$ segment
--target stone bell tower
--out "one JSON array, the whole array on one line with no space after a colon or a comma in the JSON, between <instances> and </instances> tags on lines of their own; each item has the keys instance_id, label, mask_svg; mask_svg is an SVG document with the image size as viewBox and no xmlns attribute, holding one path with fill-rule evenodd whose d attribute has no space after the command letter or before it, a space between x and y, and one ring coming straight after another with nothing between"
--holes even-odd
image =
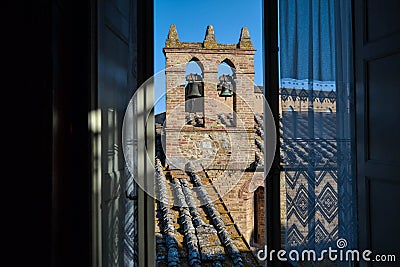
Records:
<instances>
[{"instance_id":1,"label":"stone bell tower","mask_svg":"<svg viewBox=\"0 0 400 267\"><path fill-rule=\"evenodd\" d=\"M203 42L180 42L175 24L171 25L165 47L163 51L166 58L166 117L164 127L164 150L167 164L174 169L183 169L186 163L190 161L200 170L204 168L213 182L239 227L243 235L249 240L253 226L253 218L252 199L238 198L239 190L251 177L246 171L254 160L255 155L254 134L254 104L255 100L254 89L254 57L255 51L247 28L242 27L239 40L236 44L221 44L217 42L213 26L207 27ZM226 63L231 69L228 97L221 96L221 91L227 89L221 83L225 78L218 74L218 68L221 63ZM187 74L187 64L192 61L196 62L201 70L201 74L197 75L197 84L195 89L188 84L192 82L188 77L194 77ZM194 89L196 94L192 95ZM196 96L195 100L190 98Z\"/></svg>"}]
</instances>

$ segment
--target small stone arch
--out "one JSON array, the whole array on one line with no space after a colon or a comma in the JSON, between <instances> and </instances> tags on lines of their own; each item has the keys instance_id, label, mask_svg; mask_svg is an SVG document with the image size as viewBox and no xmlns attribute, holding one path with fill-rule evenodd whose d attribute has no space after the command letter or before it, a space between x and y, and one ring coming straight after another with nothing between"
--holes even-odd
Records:
<instances>
[{"instance_id":1,"label":"small stone arch","mask_svg":"<svg viewBox=\"0 0 400 267\"><path fill-rule=\"evenodd\" d=\"M236 69L235 65L231 59L227 58L223 59L219 64L219 65L223 63L227 64L228 66L232 68L233 73L237 74L236 73Z\"/></svg>"},{"instance_id":2,"label":"small stone arch","mask_svg":"<svg viewBox=\"0 0 400 267\"><path fill-rule=\"evenodd\" d=\"M200 59L198 57L194 56L188 61L187 65L188 64L192 62L195 62L200 68L202 72L201 74L203 77L204 73L204 65Z\"/></svg>"}]
</instances>

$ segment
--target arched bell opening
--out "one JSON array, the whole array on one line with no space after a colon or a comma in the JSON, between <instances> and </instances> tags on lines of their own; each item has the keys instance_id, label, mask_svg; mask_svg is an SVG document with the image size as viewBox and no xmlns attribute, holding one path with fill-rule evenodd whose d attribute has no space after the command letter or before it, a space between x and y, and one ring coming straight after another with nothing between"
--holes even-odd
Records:
<instances>
[{"instance_id":1,"label":"arched bell opening","mask_svg":"<svg viewBox=\"0 0 400 267\"><path fill-rule=\"evenodd\" d=\"M236 81L235 83L236 76L235 69L233 63L229 59L225 59L218 67L218 78L217 89L218 95L220 99L224 104L230 108L230 112L219 112L218 115L222 123L228 126L236 126Z\"/></svg>"},{"instance_id":2,"label":"arched bell opening","mask_svg":"<svg viewBox=\"0 0 400 267\"><path fill-rule=\"evenodd\" d=\"M253 240L254 238L254 243L261 245L265 244L264 236L265 230L264 232L265 227L264 212L265 212L264 201L264 187L260 186L261 187L258 187L254 193L254 229L253 233L254 235Z\"/></svg>"},{"instance_id":3,"label":"arched bell opening","mask_svg":"<svg viewBox=\"0 0 400 267\"><path fill-rule=\"evenodd\" d=\"M204 91L203 72L203 68L201 63L195 58L186 65L185 80L185 111L186 123L195 126L204 126Z\"/></svg>"}]
</instances>

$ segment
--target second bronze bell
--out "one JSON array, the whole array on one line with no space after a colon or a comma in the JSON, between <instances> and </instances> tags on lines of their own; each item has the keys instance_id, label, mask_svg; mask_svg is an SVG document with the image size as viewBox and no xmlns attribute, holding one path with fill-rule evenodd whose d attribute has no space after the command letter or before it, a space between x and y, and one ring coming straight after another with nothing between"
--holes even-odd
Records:
<instances>
[{"instance_id":1,"label":"second bronze bell","mask_svg":"<svg viewBox=\"0 0 400 267\"><path fill-rule=\"evenodd\" d=\"M222 85L221 93L218 95L221 97L232 97L232 92L231 94L230 86L228 85Z\"/></svg>"}]
</instances>

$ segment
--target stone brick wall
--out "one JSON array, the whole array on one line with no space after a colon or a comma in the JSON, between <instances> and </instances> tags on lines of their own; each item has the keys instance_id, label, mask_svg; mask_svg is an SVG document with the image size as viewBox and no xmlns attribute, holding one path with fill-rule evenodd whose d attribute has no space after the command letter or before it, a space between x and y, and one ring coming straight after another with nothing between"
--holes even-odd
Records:
<instances>
[{"instance_id":1,"label":"stone brick wall","mask_svg":"<svg viewBox=\"0 0 400 267\"><path fill-rule=\"evenodd\" d=\"M241 233L249 244L253 246L254 218L254 193L245 189L249 187L249 183L253 177L253 172L233 171L213 170L208 170L207 172L210 178L214 176L213 184L218 192L222 197L223 200Z\"/></svg>"},{"instance_id":2,"label":"stone brick wall","mask_svg":"<svg viewBox=\"0 0 400 267\"><path fill-rule=\"evenodd\" d=\"M264 97L262 93L255 93L255 98L254 111L256 114L260 114L264 113L263 109L264 105Z\"/></svg>"},{"instance_id":3,"label":"stone brick wall","mask_svg":"<svg viewBox=\"0 0 400 267\"><path fill-rule=\"evenodd\" d=\"M308 97L301 98L299 95L301 94L301 90L297 89L291 89L285 88L284 90L288 90L290 95L293 90L296 90L296 97L289 96L287 97L283 97L281 96L279 101L280 105L280 109L279 111L281 115L285 111L289 111L289 107L292 111L301 112L307 112L310 105L312 108L313 112L317 113L321 113L326 112L329 110L333 113L337 112L336 111L336 95L333 99L328 97L324 98L318 97L322 94L329 97L329 91L319 91L317 90L313 91L315 97L314 101L310 102ZM309 93L309 90L305 90L305 92Z\"/></svg>"},{"instance_id":4,"label":"stone brick wall","mask_svg":"<svg viewBox=\"0 0 400 267\"><path fill-rule=\"evenodd\" d=\"M254 159L254 149L253 151L254 136L252 133L241 130L225 128L222 124L206 127L197 127L190 125L185 125L180 129L165 128L166 144L166 153L167 161L172 168L178 168L183 169L187 161L195 161L198 165L202 164L203 167L209 169L242 169L247 167Z\"/></svg>"},{"instance_id":5,"label":"stone brick wall","mask_svg":"<svg viewBox=\"0 0 400 267\"><path fill-rule=\"evenodd\" d=\"M288 111L290 106L295 112L304 112L308 111L308 108L310 104L309 99L301 100L299 97L295 99L289 97L284 101L280 96L279 103L279 114L282 114L283 111ZM325 99L321 100L317 98L312 103L313 110L315 113L322 112L320 113L326 112L330 109L334 114L336 111L336 102L329 99ZM263 113L264 97L261 91L257 90L254 95L255 102L254 107L254 112L259 114Z\"/></svg>"},{"instance_id":6,"label":"stone brick wall","mask_svg":"<svg viewBox=\"0 0 400 267\"><path fill-rule=\"evenodd\" d=\"M309 102L308 100L304 101L299 100L293 101L292 99L288 99L286 102L282 101L281 110L279 111L286 111L291 107L292 107L294 111L303 112L307 111L308 110ZM318 101L314 101L313 104L313 111L316 112L325 112L329 109L333 111L331 112L336 112L336 103L333 103L326 99L322 102Z\"/></svg>"}]
</instances>

